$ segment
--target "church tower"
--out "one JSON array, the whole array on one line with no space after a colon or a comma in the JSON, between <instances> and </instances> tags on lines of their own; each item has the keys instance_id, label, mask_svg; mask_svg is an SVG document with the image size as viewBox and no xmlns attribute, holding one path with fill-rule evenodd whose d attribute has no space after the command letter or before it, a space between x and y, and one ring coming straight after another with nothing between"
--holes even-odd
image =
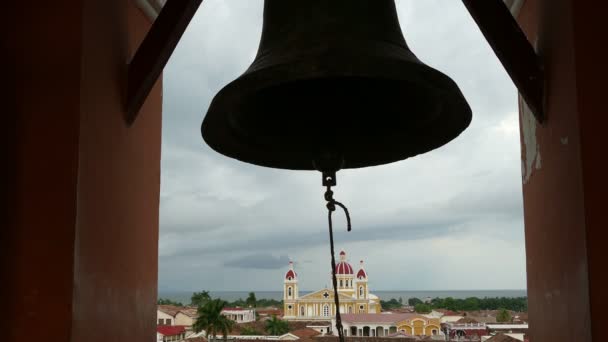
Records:
<instances>
[{"instance_id":1,"label":"church tower","mask_svg":"<svg viewBox=\"0 0 608 342\"><path fill-rule=\"evenodd\" d=\"M289 263L289 269L285 275L284 282L284 317L295 317L296 313L296 301L299 297L299 293L298 284L297 274L294 269L293 263L291 260Z\"/></svg>"},{"instance_id":2,"label":"church tower","mask_svg":"<svg viewBox=\"0 0 608 342\"><path fill-rule=\"evenodd\" d=\"M360 262L360 268L356 276L356 298L359 299L368 299L369 297L368 286L368 276L364 268L364 263L362 259Z\"/></svg>"}]
</instances>

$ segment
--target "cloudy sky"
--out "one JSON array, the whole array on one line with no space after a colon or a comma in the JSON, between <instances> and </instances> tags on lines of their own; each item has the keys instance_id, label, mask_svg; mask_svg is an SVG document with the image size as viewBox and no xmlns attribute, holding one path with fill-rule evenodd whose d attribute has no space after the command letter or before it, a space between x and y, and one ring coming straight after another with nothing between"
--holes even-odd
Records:
<instances>
[{"instance_id":1,"label":"cloudy sky","mask_svg":"<svg viewBox=\"0 0 608 342\"><path fill-rule=\"evenodd\" d=\"M347 234L342 213L336 214L336 249L345 249L353 265L364 259L373 290L520 289L526 288L520 156L516 90L460 1L440 0L396 0L400 21L407 43L421 60L447 74L457 82L473 109L473 123L463 134L451 143L435 151L397 163L372 168L341 171L335 197L350 208L354 229ZM295 262L303 290L315 290L329 283L329 254L326 212L319 173L277 170L250 165L219 155L206 146L200 135L200 125L213 96L248 67L256 53L261 31L263 0L205 0L189 26L165 70L159 258L159 285L161 289L186 290L280 290L289 258Z\"/></svg>"}]
</instances>

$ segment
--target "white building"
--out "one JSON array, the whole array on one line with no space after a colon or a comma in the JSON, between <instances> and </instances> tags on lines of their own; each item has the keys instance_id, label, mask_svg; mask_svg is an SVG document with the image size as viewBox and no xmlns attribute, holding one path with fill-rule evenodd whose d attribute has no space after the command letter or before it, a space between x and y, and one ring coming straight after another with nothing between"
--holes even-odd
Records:
<instances>
[{"instance_id":1,"label":"white building","mask_svg":"<svg viewBox=\"0 0 608 342\"><path fill-rule=\"evenodd\" d=\"M178 312L184 308L178 306L170 305L157 305L157 325L165 325L170 326L175 325L175 317Z\"/></svg>"},{"instance_id":2,"label":"white building","mask_svg":"<svg viewBox=\"0 0 608 342\"><path fill-rule=\"evenodd\" d=\"M193 325L196 320L198 316L197 311L197 309L193 308L187 308L180 310L175 316L175 320L174 318L175 325L180 325L190 327Z\"/></svg>"},{"instance_id":3,"label":"white building","mask_svg":"<svg viewBox=\"0 0 608 342\"><path fill-rule=\"evenodd\" d=\"M223 315L229 318L237 323L245 323L252 322L256 320L255 309L246 309L236 307L238 308L224 308L221 313Z\"/></svg>"}]
</instances>

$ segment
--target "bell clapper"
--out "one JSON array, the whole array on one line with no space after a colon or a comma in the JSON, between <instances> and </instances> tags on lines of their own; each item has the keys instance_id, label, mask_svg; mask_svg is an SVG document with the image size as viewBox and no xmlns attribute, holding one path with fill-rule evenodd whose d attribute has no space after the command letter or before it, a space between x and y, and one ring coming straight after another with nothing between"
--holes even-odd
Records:
<instances>
[{"instance_id":1,"label":"bell clapper","mask_svg":"<svg viewBox=\"0 0 608 342\"><path fill-rule=\"evenodd\" d=\"M322 171L322 185L326 187L326 191L324 197L327 202L329 231L331 260L332 280L334 291L334 300L336 308L336 330L337 328L340 342L344 342L344 335L340 312L340 307L337 283L336 274L336 268L334 246L333 234L332 213L336 210L336 205L342 208L345 213L347 221L347 231L351 231L351 222L348 210L344 205L333 198L333 192L331 189L332 186L336 186L337 182L336 177L336 171L326 171Z\"/></svg>"}]
</instances>

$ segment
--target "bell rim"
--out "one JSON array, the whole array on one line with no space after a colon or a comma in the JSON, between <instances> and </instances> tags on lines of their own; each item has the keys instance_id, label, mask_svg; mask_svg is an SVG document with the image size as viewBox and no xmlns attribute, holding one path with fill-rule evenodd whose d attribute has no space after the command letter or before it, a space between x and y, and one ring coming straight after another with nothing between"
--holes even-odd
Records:
<instances>
[{"instance_id":1,"label":"bell rim","mask_svg":"<svg viewBox=\"0 0 608 342\"><path fill-rule=\"evenodd\" d=\"M259 158L264 153L247 143L239 143L229 122L227 113L229 108L236 108L235 99L242 98L248 94L252 94L269 86L276 86L301 81L316 80L326 78L340 78L357 77L395 81L407 82L407 78L400 78L399 74L411 76L412 72L419 73L419 80L427 81L429 86L443 90L444 97L442 102L460 108L456 110L443 110L438 117L448 117L447 113L460 113L460 119L451 121L459 122L458 128L440 132L434 143L427 143L425 148L412 155L384 159L380 161L366 164L347 162L342 169L353 169L388 164L407 159L437 149L458 137L469 125L472 119L472 111L458 86L451 78L439 71L423 63L399 60L390 60L382 59L383 68L376 68L370 72L369 68L358 68L352 64L340 66L333 65L315 70L306 69L311 65L310 61L303 63L288 63L260 69L246 71L243 75L225 86L217 93L210 104L201 126L201 133L204 141L214 150L222 155L248 163L260 166L290 170L316 170L312 162L286 163L279 159L271 158L269 153L264 159L252 158L251 153L256 154ZM226 143L225 136L230 136L233 146L227 146L221 142ZM222 131L212 132L211 127ZM369 61L365 61L364 66L368 65ZM454 122L449 126L454 128Z\"/></svg>"}]
</instances>

